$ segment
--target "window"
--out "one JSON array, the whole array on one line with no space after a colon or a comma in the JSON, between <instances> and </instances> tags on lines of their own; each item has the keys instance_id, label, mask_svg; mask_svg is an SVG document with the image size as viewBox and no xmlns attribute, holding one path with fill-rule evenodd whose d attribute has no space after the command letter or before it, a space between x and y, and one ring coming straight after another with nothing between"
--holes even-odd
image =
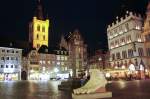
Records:
<instances>
[{"instance_id":1,"label":"window","mask_svg":"<svg viewBox=\"0 0 150 99\"><path fill-rule=\"evenodd\" d=\"M125 25L125 28L128 32L129 28L129 24L127 22Z\"/></svg>"},{"instance_id":2,"label":"window","mask_svg":"<svg viewBox=\"0 0 150 99\"><path fill-rule=\"evenodd\" d=\"M8 68L8 65L6 65L6 68Z\"/></svg>"},{"instance_id":3,"label":"window","mask_svg":"<svg viewBox=\"0 0 150 99\"><path fill-rule=\"evenodd\" d=\"M61 56L61 60L64 60L64 56Z\"/></svg>"},{"instance_id":4,"label":"window","mask_svg":"<svg viewBox=\"0 0 150 99\"><path fill-rule=\"evenodd\" d=\"M64 62L61 62L61 65L64 65Z\"/></svg>"},{"instance_id":5,"label":"window","mask_svg":"<svg viewBox=\"0 0 150 99\"><path fill-rule=\"evenodd\" d=\"M144 56L143 49L144 48L138 48L139 57L140 56Z\"/></svg>"},{"instance_id":6,"label":"window","mask_svg":"<svg viewBox=\"0 0 150 99\"><path fill-rule=\"evenodd\" d=\"M145 41L150 41L150 34L146 35L145 36Z\"/></svg>"},{"instance_id":7,"label":"window","mask_svg":"<svg viewBox=\"0 0 150 99\"><path fill-rule=\"evenodd\" d=\"M37 33L37 39L39 39L39 35Z\"/></svg>"},{"instance_id":8,"label":"window","mask_svg":"<svg viewBox=\"0 0 150 99\"><path fill-rule=\"evenodd\" d=\"M131 42L131 35L129 35L126 37L127 41L126 39L127 43L129 43Z\"/></svg>"},{"instance_id":9,"label":"window","mask_svg":"<svg viewBox=\"0 0 150 99\"><path fill-rule=\"evenodd\" d=\"M67 56L65 56L65 60L67 60Z\"/></svg>"},{"instance_id":10,"label":"window","mask_svg":"<svg viewBox=\"0 0 150 99\"><path fill-rule=\"evenodd\" d=\"M14 60L14 57L11 57L11 60Z\"/></svg>"},{"instance_id":11,"label":"window","mask_svg":"<svg viewBox=\"0 0 150 99\"><path fill-rule=\"evenodd\" d=\"M16 66L15 64L15 68L18 68L17 64Z\"/></svg>"},{"instance_id":12,"label":"window","mask_svg":"<svg viewBox=\"0 0 150 99\"><path fill-rule=\"evenodd\" d=\"M57 60L60 60L60 56L57 56Z\"/></svg>"},{"instance_id":13,"label":"window","mask_svg":"<svg viewBox=\"0 0 150 99\"><path fill-rule=\"evenodd\" d=\"M146 48L147 56L150 56L150 48Z\"/></svg>"},{"instance_id":14,"label":"window","mask_svg":"<svg viewBox=\"0 0 150 99\"><path fill-rule=\"evenodd\" d=\"M18 53L18 51L15 52Z\"/></svg>"},{"instance_id":15,"label":"window","mask_svg":"<svg viewBox=\"0 0 150 99\"><path fill-rule=\"evenodd\" d=\"M9 53L9 50L7 50L7 53Z\"/></svg>"},{"instance_id":16,"label":"window","mask_svg":"<svg viewBox=\"0 0 150 99\"><path fill-rule=\"evenodd\" d=\"M125 37L121 38L120 42L121 40L121 45L124 45L125 43L125 38L123 38Z\"/></svg>"},{"instance_id":17,"label":"window","mask_svg":"<svg viewBox=\"0 0 150 99\"><path fill-rule=\"evenodd\" d=\"M40 25L37 26L37 31L40 31Z\"/></svg>"},{"instance_id":18,"label":"window","mask_svg":"<svg viewBox=\"0 0 150 99\"><path fill-rule=\"evenodd\" d=\"M14 53L14 50L12 50L12 53Z\"/></svg>"},{"instance_id":19,"label":"window","mask_svg":"<svg viewBox=\"0 0 150 99\"><path fill-rule=\"evenodd\" d=\"M4 60L4 57L1 57L1 60Z\"/></svg>"},{"instance_id":20,"label":"window","mask_svg":"<svg viewBox=\"0 0 150 99\"><path fill-rule=\"evenodd\" d=\"M112 54L112 60L115 60L115 54Z\"/></svg>"},{"instance_id":21,"label":"window","mask_svg":"<svg viewBox=\"0 0 150 99\"><path fill-rule=\"evenodd\" d=\"M3 52L5 52L4 48L2 51Z\"/></svg>"},{"instance_id":22,"label":"window","mask_svg":"<svg viewBox=\"0 0 150 99\"><path fill-rule=\"evenodd\" d=\"M13 68L13 65L11 65L11 68Z\"/></svg>"},{"instance_id":23,"label":"window","mask_svg":"<svg viewBox=\"0 0 150 99\"><path fill-rule=\"evenodd\" d=\"M43 40L45 40L45 35L43 35Z\"/></svg>"},{"instance_id":24,"label":"window","mask_svg":"<svg viewBox=\"0 0 150 99\"><path fill-rule=\"evenodd\" d=\"M45 27L43 25L42 30L42 32L45 32Z\"/></svg>"},{"instance_id":25,"label":"window","mask_svg":"<svg viewBox=\"0 0 150 99\"><path fill-rule=\"evenodd\" d=\"M130 49L128 51L128 57L133 57L133 51L134 50Z\"/></svg>"},{"instance_id":26,"label":"window","mask_svg":"<svg viewBox=\"0 0 150 99\"><path fill-rule=\"evenodd\" d=\"M60 65L60 62L57 62L57 65Z\"/></svg>"},{"instance_id":27,"label":"window","mask_svg":"<svg viewBox=\"0 0 150 99\"><path fill-rule=\"evenodd\" d=\"M16 57L16 60L18 60L18 57Z\"/></svg>"},{"instance_id":28,"label":"window","mask_svg":"<svg viewBox=\"0 0 150 99\"><path fill-rule=\"evenodd\" d=\"M4 68L4 65L1 65L1 68Z\"/></svg>"},{"instance_id":29,"label":"window","mask_svg":"<svg viewBox=\"0 0 150 99\"><path fill-rule=\"evenodd\" d=\"M127 58L127 52L126 51L122 51L122 58L125 59Z\"/></svg>"},{"instance_id":30,"label":"window","mask_svg":"<svg viewBox=\"0 0 150 99\"><path fill-rule=\"evenodd\" d=\"M9 60L9 57L6 57L6 60Z\"/></svg>"},{"instance_id":31,"label":"window","mask_svg":"<svg viewBox=\"0 0 150 99\"><path fill-rule=\"evenodd\" d=\"M59 54L59 51L57 51L57 54Z\"/></svg>"},{"instance_id":32,"label":"window","mask_svg":"<svg viewBox=\"0 0 150 99\"><path fill-rule=\"evenodd\" d=\"M119 51L117 54L116 52L116 57L117 59L121 59Z\"/></svg>"},{"instance_id":33,"label":"window","mask_svg":"<svg viewBox=\"0 0 150 99\"><path fill-rule=\"evenodd\" d=\"M122 31L122 26L120 26L119 29L119 34L120 34L124 33Z\"/></svg>"}]
</instances>

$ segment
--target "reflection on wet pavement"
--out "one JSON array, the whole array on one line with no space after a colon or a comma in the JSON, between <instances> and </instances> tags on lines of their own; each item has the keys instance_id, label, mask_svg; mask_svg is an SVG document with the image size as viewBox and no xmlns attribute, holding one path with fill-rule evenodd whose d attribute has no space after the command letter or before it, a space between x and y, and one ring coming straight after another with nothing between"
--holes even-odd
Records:
<instances>
[{"instance_id":1,"label":"reflection on wet pavement","mask_svg":"<svg viewBox=\"0 0 150 99\"><path fill-rule=\"evenodd\" d=\"M0 82L0 99L71 99L71 95L70 97L69 93L58 91L57 87L60 82L58 81L50 81L46 82L42 81L43 82L37 81L11 81L7 82Z\"/></svg>"}]
</instances>

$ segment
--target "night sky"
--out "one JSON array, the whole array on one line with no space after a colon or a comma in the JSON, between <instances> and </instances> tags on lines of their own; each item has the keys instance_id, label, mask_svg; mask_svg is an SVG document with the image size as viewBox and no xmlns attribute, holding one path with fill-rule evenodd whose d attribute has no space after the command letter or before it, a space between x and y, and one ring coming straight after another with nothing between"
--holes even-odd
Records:
<instances>
[{"instance_id":1,"label":"night sky","mask_svg":"<svg viewBox=\"0 0 150 99\"><path fill-rule=\"evenodd\" d=\"M73 31L75 29L79 29L82 35L89 47L93 49L97 48L106 49L107 47L106 26L115 20L116 16L120 16L123 15L126 10L132 11L140 13L144 15L148 0L41 0L42 3L44 7L44 14L48 13L48 18L49 16L51 24L50 31L51 31L49 35L53 37L54 38L49 41L55 43L53 44L58 44L58 41L61 34L67 35L68 33ZM28 24L32 19L33 15L34 15L37 2L37 0L4 0L0 2L0 34L1 34L0 38L4 38L8 39L13 38L13 39L27 41L28 39Z\"/></svg>"}]
</instances>

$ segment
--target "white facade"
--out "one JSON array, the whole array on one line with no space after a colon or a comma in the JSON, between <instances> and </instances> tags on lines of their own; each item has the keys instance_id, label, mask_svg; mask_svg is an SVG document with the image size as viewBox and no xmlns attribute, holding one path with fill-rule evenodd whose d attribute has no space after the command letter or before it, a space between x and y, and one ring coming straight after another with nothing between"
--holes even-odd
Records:
<instances>
[{"instance_id":1,"label":"white facade","mask_svg":"<svg viewBox=\"0 0 150 99\"><path fill-rule=\"evenodd\" d=\"M22 49L12 48L4 47L0 47L0 80L21 80L21 67L22 53Z\"/></svg>"},{"instance_id":2,"label":"white facade","mask_svg":"<svg viewBox=\"0 0 150 99\"><path fill-rule=\"evenodd\" d=\"M142 35L142 17L139 15L134 14L131 12L127 12L125 18L121 18L119 22L117 17L117 21L110 26L110 25L108 26L107 31L108 42L110 54L110 65L112 68L121 69L128 69L129 65L132 64L134 65L137 70L138 70L141 63L144 63L145 66L145 60L144 56L146 55L144 48L144 45L143 40L144 42Z\"/></svg>"}]
</instances>

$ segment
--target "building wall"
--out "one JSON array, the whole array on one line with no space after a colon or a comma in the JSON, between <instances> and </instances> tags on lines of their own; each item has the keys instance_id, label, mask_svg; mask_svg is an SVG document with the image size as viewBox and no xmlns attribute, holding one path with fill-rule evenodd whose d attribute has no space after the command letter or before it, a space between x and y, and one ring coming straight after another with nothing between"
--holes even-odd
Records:
<instances>
[{"instance_id":1,"label":"building wall","mask_svg":"<svg viewBox=\"0 0 150 99\"><path fill-rule=\"evenodd\" d=\"M49 32L49 19L44 20L40 20L36 18L38 17L33 17L33 19L31 23L29 25L29 33L30 31L29 36L29 40L33 45L33 47L38 49L43 45L49 46L48 45L48 40L49 34L48 36Z\"/></svg>"},{"instance_id":2,"label":"building wall","mask_svg":"<svg viewBox=\"0 0 150 99\"><path fill-rule=\"evenodd\" d=\"M21 49L13 48L4 47L0 47L0 80L19 80L21 79L21 75L22 59L22 51Z\"/></svg>"},{"instance_id":3,"label":"building wall","mask_svg":"<svg viewBox=\"0 0 150 99\"><path fill-rule=\"evenodd\" d=\"M80 72L86 68L87 64L87 46L88 45L84 44L84 41L79 31L77 30L75 30L71 35L68 42L69 50L69 56L71 60L69 61L73 62L71 64L73 71L73 76L78 76L79 72Z\"/></svg>"},{"instance_id":4,"label":"building wall","mask_svg":"<svg viewBox=\"0 0 150 99\"><path fill-rule=\"evenodd\" d=\"M119 22L117 18L117 21L110 26L110 25L108 26L107 31L108 42L110 54L110 62L111 68L122 68L122 66L126 66L124 67L128 68L129 64L134 63L132 64L140 66L139 65L141 61L142 60L146 65L146 61L145 59L146 53L144 47L144 40L142 34L142 19L140 15L136 15L131 12L127 12L125 18L121 18ZM124 54L125 53L127 54Z\"/></svg>"},{"instance_id":5,"label":"building wall","mask_svg":"<svg viewBox=\"0 0 150 99\"><path fill-rule=\"evenodd\" d=\"M146 62L149 68L150 68L150 1L147 7L146 15L146 19L145 19L144 23L143 34L142 32L144 39L144 45L146 53L145 52L146 56Z\"/></svg>"}]
</instances>

